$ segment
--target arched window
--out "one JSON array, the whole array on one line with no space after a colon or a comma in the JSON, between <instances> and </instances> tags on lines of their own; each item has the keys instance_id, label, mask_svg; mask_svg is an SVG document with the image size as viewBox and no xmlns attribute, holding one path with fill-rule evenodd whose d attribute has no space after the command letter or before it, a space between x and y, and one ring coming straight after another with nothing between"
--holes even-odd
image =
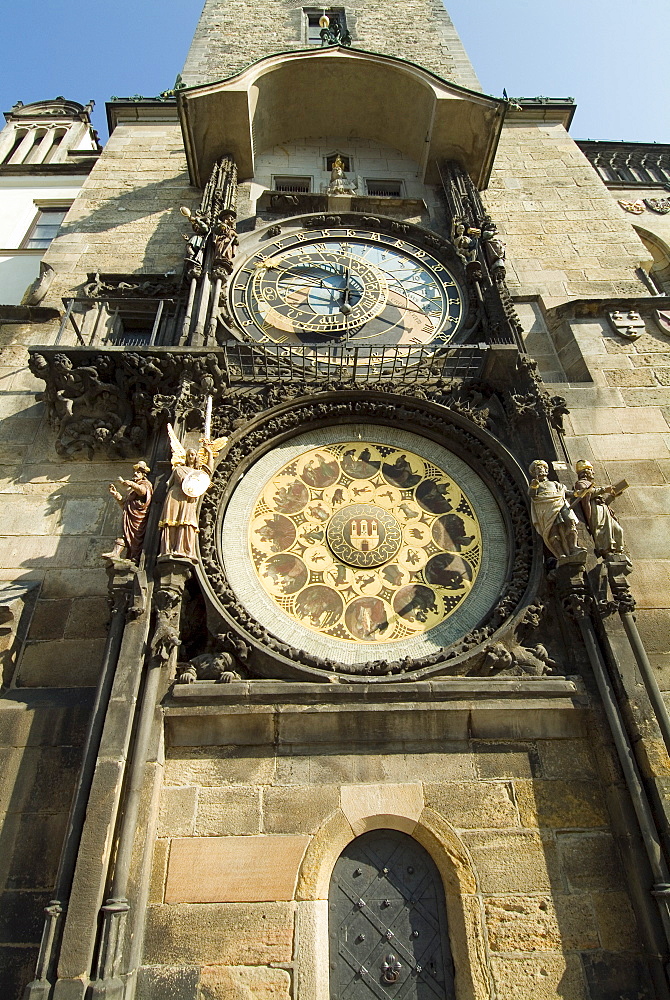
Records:
<instances>
[{"instance_id":1,"label":"arched window","mask_svg":"<svg viewBox=\"0 0 670 1000\"><path fill-rule=\"evenodd\" d=\"M348 845L336 863L331 879L329 896L330 978L330 1000L390 1000L400 997L404 1000L454 1000L453 969L447 929L444 891L438 870L428 853L411 836L392 830L375 830L361 836Z\"/></svg>"},{"instance_id":2,"label":"arched window","mask_svg":"<svg viewBox=\"0 0 670 1000\"><path fill-rule=\"evenodd\" d=\"M19 148L28 132L28 130L24 128L17 128L15 131L13 142L11 147L4 157L4 162L9 163Z\"/></svg>"},{"instance_id":3,"label":"arched window","mask_svg":"<svg viewBox=\"0 0 670 1000\"><path fill-rule=\"evenodd\" d=\"M40 150L40 146L47 133L47 129L40 128L34 130L33 137L33 142L31 147L27 154L23 159L23 163L37 163L41 161Z\"/></svg>"},{"instance_id":4,"label":"arched window","mask_svg":"<svg viewBox=\"0 0 670 1000\"><path fill-rule=\"evenodd\" d=\"M55 129L52 143L44 159L44 163L54 162L57 158L60 147L67 133L67 129Z\"/></svg>"}]
</instances>

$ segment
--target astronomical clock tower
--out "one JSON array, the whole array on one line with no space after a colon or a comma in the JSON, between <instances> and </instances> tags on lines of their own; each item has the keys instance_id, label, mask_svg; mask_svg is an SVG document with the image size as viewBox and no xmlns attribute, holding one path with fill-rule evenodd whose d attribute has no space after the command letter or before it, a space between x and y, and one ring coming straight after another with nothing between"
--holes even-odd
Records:
<instances>
[{"instance_id":1,"label":"astronomical clock tower","mask_svg":"<svg viewBox=\"0 0 670 1000\"><path fill-rule=\"evenodd\" d=\"M184 68L173 89L155 98L114 99L108 106L111 137L44 259L52 268L32 306L29 363L44 413L39 459L55 484L107 512L93 542L72 553L71 602L106 572L112 618L97 660L88 652L89 725L47 896L40 947L23 994L27 1000L248 1000L667 1000L669 995L668 716L659 686L668 559L662 512L669 432L661 397L670 300L651 293L649 255L634 226L567 132L574 109L571 99L498 99L484 94L441 0L354 0L341 7L304 7L284 1L207 0ZM34 634L12 683L21 690L71 678L75 654ZM51 589L36 604L67 600Z\"/></svg>"}]
</instances>

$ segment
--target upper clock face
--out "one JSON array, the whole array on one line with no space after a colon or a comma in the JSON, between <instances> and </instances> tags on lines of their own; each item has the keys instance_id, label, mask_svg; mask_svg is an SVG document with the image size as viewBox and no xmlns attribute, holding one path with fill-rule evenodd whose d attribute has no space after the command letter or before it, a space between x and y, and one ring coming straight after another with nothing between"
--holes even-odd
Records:
<instances>
[{"instance_id":1,"label":"upper clock face","mask_svg":"<svg viewBox=\"0 0 670 1000\"><path fill-rule=\"evenodd\" d=\"M231 307L242 332L261 342L291 345L353 342L369 345L424 345L449 342L461 323L465 304L462 293L449 269L425 251L392 236L361 230L337 228L296 232L262 246L236 273L231 284Z\"/></svg>"}]
</instances>

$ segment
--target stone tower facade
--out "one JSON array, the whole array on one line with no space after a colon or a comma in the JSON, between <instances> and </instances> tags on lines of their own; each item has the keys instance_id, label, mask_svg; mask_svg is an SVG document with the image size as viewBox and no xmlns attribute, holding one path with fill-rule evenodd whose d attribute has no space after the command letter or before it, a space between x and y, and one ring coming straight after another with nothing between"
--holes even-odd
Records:
<instances>
[{"instance_id":1,"label":"stone tower facade","mask_svg":"<svg viewBox=\"0 0 670 1000\"><path fill-rule=\"evenodd\" d=\"M273 0L260 9L242 0L212 0L205 4L182 74L183 81L189 87L233 76L258 59L280 52L305 49L310 44L309 17L319 15L331 8L305 6L279 0ZM355 0L344 7L332 8L337 16L343 13L355 46L368 51L397 56L424 67L439 76L471 89L481 89L474 70L451 20L441 0L380 0L379 4L366 0Z\"/></svg>"},{"instance_id":2,"label":"stone tower facade","mask_svg":"<svg viewBox=\"0 0 670 1000\"><path fill-rule=\"evenodd\" d=\"M208 0L176 91L109 103L110 135L43 258L51 276L21 305L0 305L4 535L0 539L3 621L0 864L0 984L10 1000L372 1000L667 1000L670 947L668 801L670 386L666 150L578 147L568 132L575 105L559 98L504 101L483 94L442 3L359 0L334 8Z\"/></svg>"}]
</instances>

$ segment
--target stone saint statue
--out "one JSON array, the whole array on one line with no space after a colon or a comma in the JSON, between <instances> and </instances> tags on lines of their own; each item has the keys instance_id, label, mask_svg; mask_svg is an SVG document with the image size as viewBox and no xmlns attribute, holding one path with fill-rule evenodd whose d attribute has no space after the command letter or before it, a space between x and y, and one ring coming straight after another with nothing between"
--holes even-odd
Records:
<instances>
[{"instance_id":1,"label":"stone saint statue","mask_svg":"<svg viewBox=\"0 0 670 1000\"><path fill-rule=\"evenodd\" d=\"M546 546L558 560L559 564L585 561L586 550L578 544L578 519L566 500L566 494L570 495L564 485L548 478L549 467L547 463L541 460L536 460L530 465L529 472L533 478L530 484L529 494L531 501L532 519L534 527L542 537Z\"/></svg>"},{"instance_id":2,"label":"stone saint statue","mask_svg":"<svg viewBox=\"0 0 670 1000\"><path fill-rule=\"evenodd\" d=\"M239 243L233 218L228 216L217 225L214 237L214 269L216 277L224 277L232 272L237 248Z\"/></svg>"},{"instance_id":3,"label":"stone saint statue","mask_svg":"<svg viewBox=\"0 0 670 1000\"><path fill-rule=\"evenodd\" d=\"M153 493L153 486L147 477L151 470L143 460L133 466L134 475L132 481L119 477L119 482L128 489L124 497L114 483L110 484L109 491L122 508L122 527L123 537L116 539L114 547L109 553L103 554L103 558L114 559L126 558L138 565L146 530L146 522Z\"/></svg>"},{"instance_id":4,"label":"stone saint statue","mask_svg":"<svg viewBox=\"0 0 670 1000\"><path fill-rule=\"evenodd\" d=\"M593 539L595 554L607 560L625 558L623 529L608 505L629 486L625 479L613 486L600 487L596 485L594 469L590 462L582 460L577 462L575 468L578 478L574 486L574 496L579 502L578 509Z\"/></svg>"},{"instance_id":5,"label":"stone saint statue","mask_svg":"<svg viewBox=\"0 0 670 1000\"><path fill-rule=\"evenodd\" d=\"M161 530L160 557L175 557L196 561L197 557L196 539L199 531L197 512L198 501L210 486L217 454L227 442L227 437L213 441L203 438L199 449L185 449L169 423L167 427L171 446L173 471L168 484L166 496L159 526Z\"/></svg>"}]
</instances>

